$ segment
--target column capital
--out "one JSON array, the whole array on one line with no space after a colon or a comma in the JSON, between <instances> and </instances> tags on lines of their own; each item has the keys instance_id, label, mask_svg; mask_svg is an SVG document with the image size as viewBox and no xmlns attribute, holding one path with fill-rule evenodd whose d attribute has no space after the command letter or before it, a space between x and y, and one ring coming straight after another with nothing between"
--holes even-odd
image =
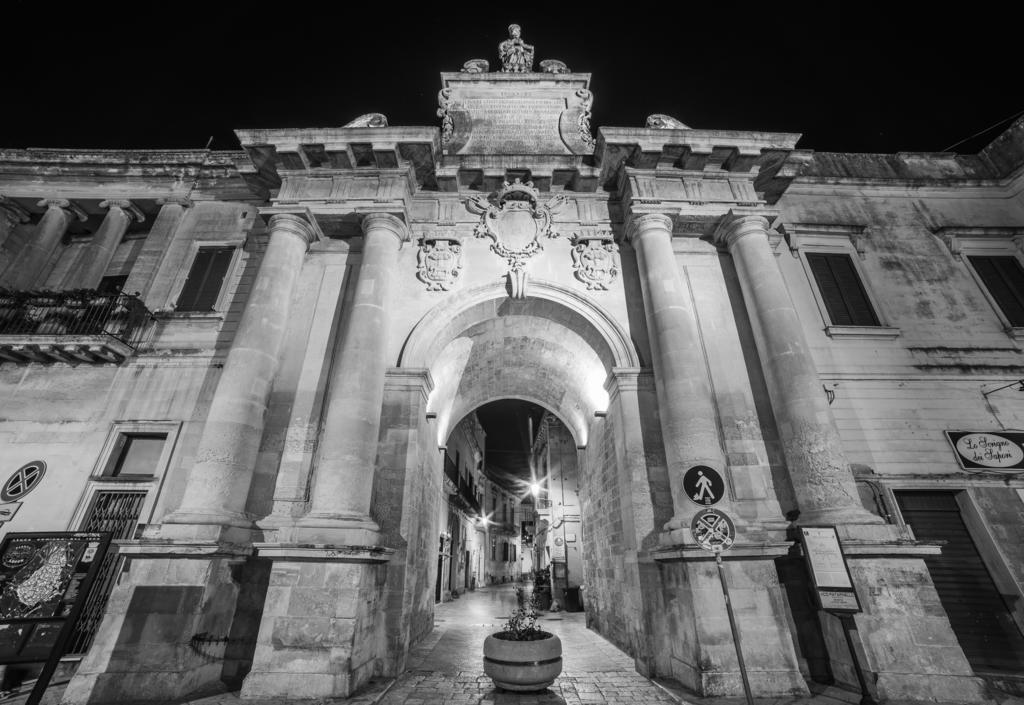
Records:
<instances>
[{"instance_id":1,"label":"column capital","mask_svg":"<svg viewBox=\"0 0 1024 705\"><path fill-rule=\"evenodd\" d=\"M280 213L272 216L268 223L271 236L277 232L283 232L297 236L302 240L307 248L319 239L317 234L314 229L306 219L296 214L284 213Z\"/></svg>"},{"instance_id":2,"label":"column capital","mask_svg":"<svg viewBox=\"0 0 1024 705\"><path fill-rule=\"evenodd\" d=\"M140 223L145 221L145 216L130 200L122 199L111 199L102 201L99 206L107 209L118 208L124 212L130 219Z\"/></svg>"},{"instance_id":3,"label":"column capital","mask_svg":"<svg viewBox=\"0 0 1024 705\"><path fill-rule=\"evenodd\" d=\"M0 194L0 210L14 221L22 223L27 222L30 218L30 213L16 202Z\"/></svg>"},{"instance_id":4,"label":"column capital","mask_svg":"<svg viewBox=\"0 0 1024 705\"><path fill-rule=\"evenodd\" d=\"M769 227L769 221L761 214L737 213L731 210L720 221L712 236L712 241L719 246L724 245L729 249L740 239L749 235L761 233L767 238Z\"/></svg>"},{"instance_id":5,"label":"column capital","mask_svg":"<svg viewBox=\"0 0 1024 705\"><path fill-rule=\"evenodd\" d=\"M370 213L365 216L362 221L361 226L364 235L368 235L370 230L377 230L381 229L386 230L394 235L398 240L400 245L411 240L411 234L405 223L400 219L393 215L386 213Z\"/></svg>"},{"instance_id":6,"label":"column capital","mask_svg":"<svg viewBox=\"0 0 1024 705\"><path fill-rule=\"evenodd\" d=\"M59 208L68 211L83 222L88 219L88 215L78 206L68 199L55 198L41 199L37 204L39 207L54 208Z\"/></svg>"},{"instance_id":7,"label":"column capital","mask_svg":"<svg viewBox=\"0 0 1024 705\"><path fill-rule=\"evenodd\" d=\"M662 232L666 232L671 239L673 224L671 218L663 214L653 213L644 214L631 216L626 225L625 234L627 241L634 242L644 234L655 231Z\"/></svg>"}]
</instances>

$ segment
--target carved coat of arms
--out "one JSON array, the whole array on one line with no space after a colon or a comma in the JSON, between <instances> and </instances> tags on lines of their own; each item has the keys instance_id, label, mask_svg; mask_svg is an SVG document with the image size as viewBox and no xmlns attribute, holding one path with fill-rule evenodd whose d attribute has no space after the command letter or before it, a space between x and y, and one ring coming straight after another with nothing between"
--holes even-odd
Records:
<instances>
[{"instance_id":1,"label":"carved coat of arms","mask_svg":"<svg viewBox=\"0 0 1024 705\"><path fill-rule=\"evenodd\" d=\"M574 239L572 253L574 270L577 278L586 285L588 290L607 290L619 273L618 248L609 234L600 236L588 237L579 236Z\"/></svg>"},{"instance_id":2,"label":"carved coat of arms","mask_svg":"<svg viewBox=\"0 0 1024 705\"><path fill-rule=\"evenodd\" d=\"M480 215L481 219L474 229L475 237L486 237L492 240L491 250L506 260L509 266L508 275L512 298L525 298L526 278L526 264L531 257L543 249L541 237L551 238L559 236L553 225L553 215L567 201L563 195L556 195L544 203L539 201L539 192L531 183L515 179L513 183L505 182L501 189L489 196L480 195L469 199L465 205L470 212Z\"/></svg>"},{"instance_id":3,"label":"carved coat of arms","mask_svg":"<svg viewBox=\"0 0 1024 705\"><path fill-rule=\"evenodd\" d=\"M450 290L457 280L462 268L462 246L457 238L431 238L423 237L418 254L417 269L417 277L426 284L427 291L445 291Z\"/></svg>"}]
</instances>

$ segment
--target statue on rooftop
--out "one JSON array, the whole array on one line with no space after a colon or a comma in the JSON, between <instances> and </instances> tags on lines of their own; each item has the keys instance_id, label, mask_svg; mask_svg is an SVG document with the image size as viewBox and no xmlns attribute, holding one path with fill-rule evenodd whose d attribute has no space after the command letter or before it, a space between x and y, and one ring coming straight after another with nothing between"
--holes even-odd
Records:
<instances>
[{"instance_id":1,"label":"statue on rooftop","mask_svg":"<svg viewBox=\"0 0 1024 705\"><path fill-rule=\"evenodd\" d=\"M502 72L524 73L533 71L534 47L524 42L521 38L521 27L516 24L511 24L508 28L510 37L499 44L499 58L502 60Z\"/></svg>"}]
</instances>

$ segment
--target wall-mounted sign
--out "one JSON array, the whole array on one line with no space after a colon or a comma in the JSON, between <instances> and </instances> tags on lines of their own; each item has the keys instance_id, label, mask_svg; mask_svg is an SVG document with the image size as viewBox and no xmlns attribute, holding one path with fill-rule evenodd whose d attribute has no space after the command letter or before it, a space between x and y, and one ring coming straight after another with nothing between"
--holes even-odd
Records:
<instances>
[{"instance_id":1,"label":"wall-mounted sign","mask_svg":"<svg viewBox=\"0 0 1024 705\"><path fill-rule=\"evenodd\" d=\"M577 541L577 535L574 533L568 533L565 535L565 539L566 543L573 543Z\"/></svg>"},{"instance_id":2,"label":"wall-mounted sign","mask_svg":"<svg viewBox=\"0 0 1024 705\"><path fill-rule=\"evenodd\" d=\"M38 485L46 471L46 463L40 459L25 464L11 475L0 489L0 498L5 502L10 502L20 499Z\"/></svg>"},{"instance_id":3,"label":"wall-mounted sign","mask_svg":"<svg viewBox=\"0 0 1024 705\"><path fill-rule=\"evenodd\" d=\"M45 662L26 705L38 705L61 658L111 540L110 532L61 532L57 533L8 533L0 545L0 664Z\"/></svg>"},{"instance_id":4,"label":"wall-mounted sign","mask_svg":"<svg viewBox=\"0 0 1024 705\"><path fill-rule=\"evenodd\" d=\"M1001 431L997 432L946 431L946 436L953 447L960 465L964 470L1009 470L1024 469L1024 432Z\"/></svg>"},{"instance_id":5,"label":"wall-mounted sign","mask_svg":"<svg viewBox=\"0 0 1024 705\"><path fill-rule=\"evenodd\" d=\"M814 588L815 597L820 609L833 612L852 613L861 611L854 585L834 526L800 526L799 536Z\"/></svg>"},{"instance_id":6,"label":"wall-mounted sign","mask_svg":"<svg viewBox=\"0 0 1024 705\"><path fill-rule=\"evenodd\" d=\"M725 491L725 484L721 475L710 467L699 465L690 468L683 476L683 488L686 495L691 501L703 506L708 506L716 504L723 498Z\"/></svg>"},{"instance_id":7,"label":"wall-mounted sign","mask_svg":"<svg viewBox=\"0 0 1024 705\"><path fill-rule=\"evenodd\" d=\"M735 526L730 518L722 511L712 508L707 508L695 515L691 523L691 531L694 539L703 549L717 553L729 549L735 541L736 535Z\"/></svg>"}]
</instances>

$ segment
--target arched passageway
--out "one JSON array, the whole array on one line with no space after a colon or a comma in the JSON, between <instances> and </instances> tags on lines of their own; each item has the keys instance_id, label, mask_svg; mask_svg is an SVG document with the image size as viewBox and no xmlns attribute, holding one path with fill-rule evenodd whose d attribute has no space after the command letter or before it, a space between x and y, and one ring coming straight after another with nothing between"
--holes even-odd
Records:
<instances>
[{"instance_id":1,"label":"arched passageway","mask_svg":"<svg viewBox=\"0 0 1024 705\"><path fill-rule=\"evenodd\" d=\"M548 526L560 526L559 548L571 538L579 555L574 584L586 583L587 624L644 664L651 659L650 634L643 631L650 611L637 557L638 550L671 515L670 498L655 488L665 484L663 464L646 460L639 408L653 401L653 388L643 382L639 356L628 336L609 314L574 292L546 282L531 282L529 295L523 300L511 300L500 285L488 286L461 293L420 320L403 346L401 368L428 371L433 384L425 405L437 446L444 449L458 423L482 406L500 399L524 400L545 408L559 430L549 440L574 488L561 493L562 504L546 516ZM431 602L459 580L437 580L444 558L431 563L431 582L420 586ZM472 562L473 558L449 551L448 575L454 574L458 561ZM443 548L448 518L441 510L436 513ZM561 588L573 586L572 581L556 581L552 574L552 583ZM580 528L567 532L567 518ZM561 604L565 595L555 594Z\"/></svg>"}]
</instances>

